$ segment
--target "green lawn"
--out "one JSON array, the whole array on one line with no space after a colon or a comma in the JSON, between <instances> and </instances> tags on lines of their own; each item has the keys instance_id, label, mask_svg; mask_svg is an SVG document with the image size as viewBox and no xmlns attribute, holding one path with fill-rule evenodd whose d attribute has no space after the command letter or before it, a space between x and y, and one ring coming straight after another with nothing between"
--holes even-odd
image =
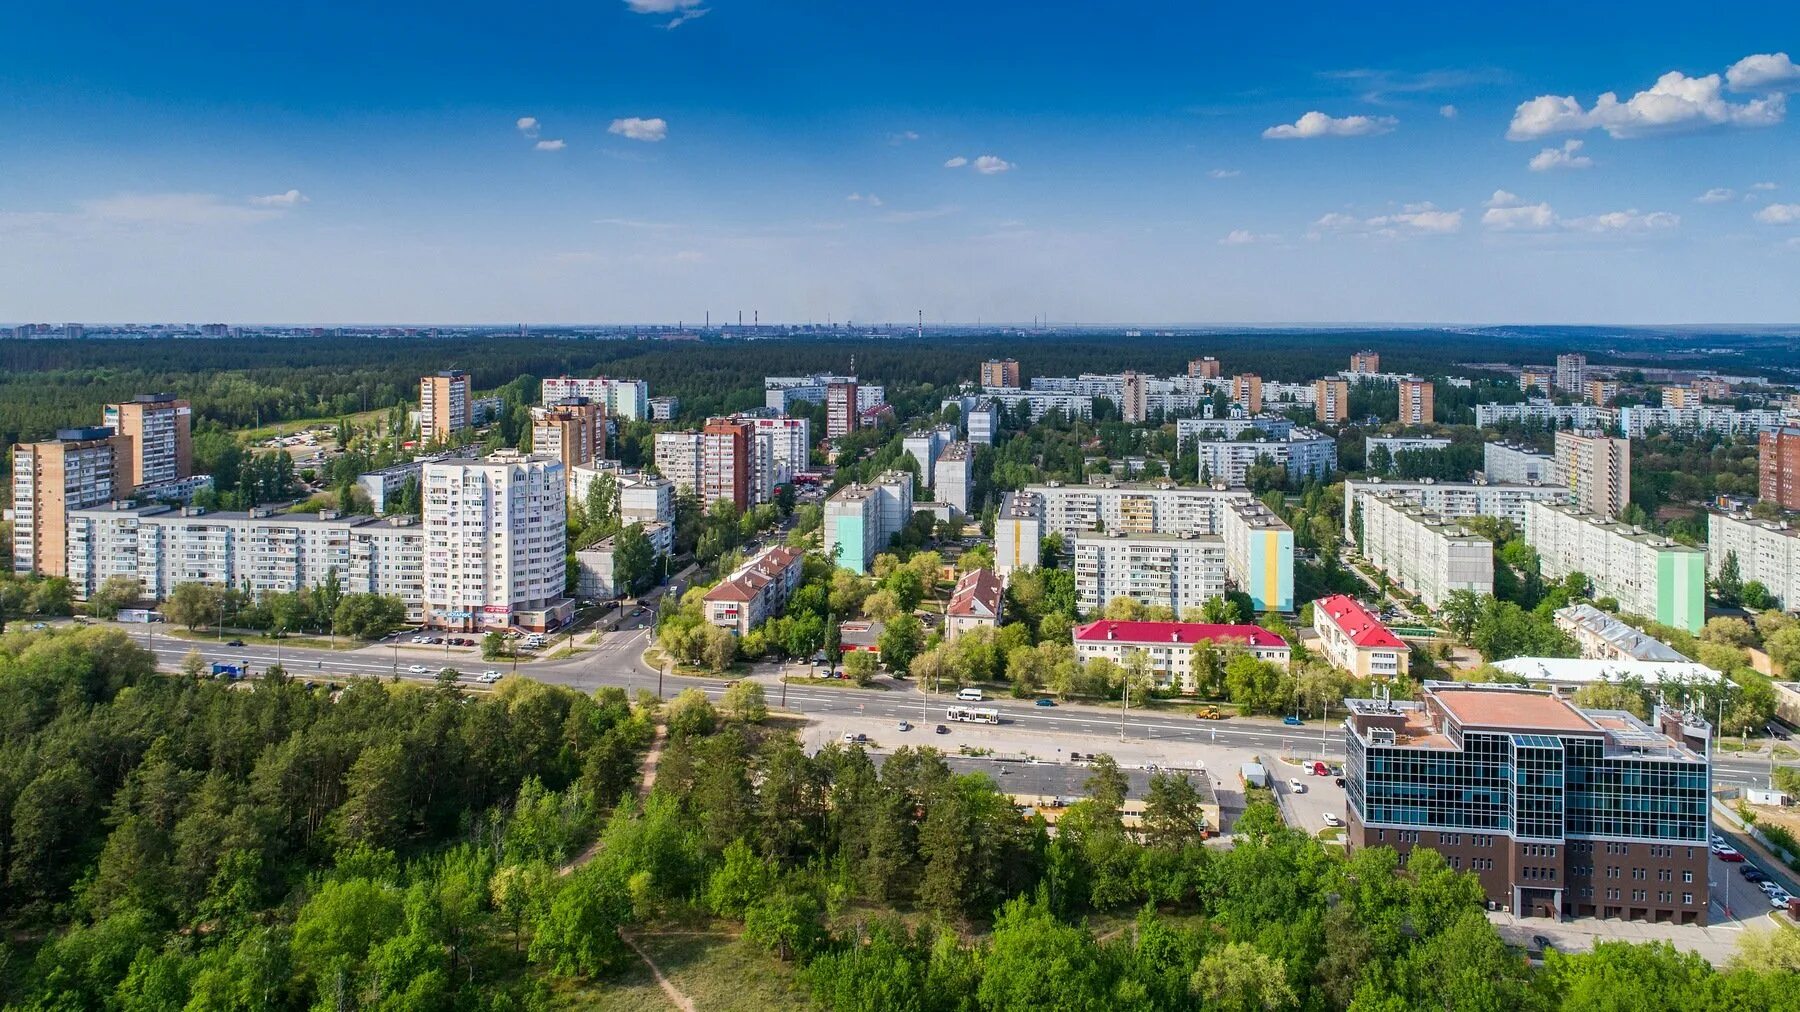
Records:
<instances>
[{"instance_id":1,"label":"green lawn","mask_svg":"<svg viewBox=\"0 0 1800 1012\"><path fill-rule=\"evenodd\" d=\"M239 639L250 645L273 647L278 643L284 647L347 651L367 646L369 642L343 637L332 638L325 636L290 634L279 639L265 634L239 630L235 631L227 629L222 638L226 640ZM217 632L204 630L191 632L183 626L174 626L164 623L157 626L156 633L171 638L196 642L217 643L221 638Z\"/></svg>"}]
</instances>

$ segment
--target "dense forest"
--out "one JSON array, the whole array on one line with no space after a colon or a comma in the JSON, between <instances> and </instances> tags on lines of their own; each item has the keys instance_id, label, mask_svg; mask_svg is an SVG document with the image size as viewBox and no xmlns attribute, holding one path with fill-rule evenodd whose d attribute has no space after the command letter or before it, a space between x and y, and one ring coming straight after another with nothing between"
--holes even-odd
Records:
<instances>
[{"instance_id":1,"label":"dense forest","mask_svg":"<svg viewBox=\"0 0 1800 1012\"><path fill-rule=\"evenodd\" d=\"M0 993L9 1009L555 1009L593 1006L634 962L633 932L700 929L763 951L763 977L791 981L790 1004L842 1010L1779 1009L1800 1009L1800 935L1751 936L1726 970L1666 947L1607 943L1588 954L1546 953L1541 968L1504 943L1482 912L1478 885L1432 852L1342 851L1284 826L1272 805L1253 799L1226 847L1206 842L1197 789L1183 774L1155 775L1141 821L1127 825L1124 775L1104 756L1093 763L1086 798L1063 811L1054 832L980 773L955 774L933 750L904 748L882 758L834 745L808 756L752 683L736 686L717 707L693 689L664 704L603 689L593 697L513 679L491 696L362 681L334 691L273 677L250 688L150 675L148 657L115 632L88 631L0 638L0 712L6 721L0 800L5 867ZM636 765L656 723L667 730L654 791L633 801Z\"/></svg>"}]
</instances>

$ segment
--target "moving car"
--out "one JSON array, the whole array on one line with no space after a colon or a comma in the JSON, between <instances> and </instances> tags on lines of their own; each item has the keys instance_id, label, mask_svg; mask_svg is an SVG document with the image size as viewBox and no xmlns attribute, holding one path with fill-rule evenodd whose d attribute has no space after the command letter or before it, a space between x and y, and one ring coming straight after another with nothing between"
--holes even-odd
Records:
<instances>
[{"instance_id":1,"label":"moving car","mask_svg":"<svg viewBox=\"0 0 1800 1012\"><path fill-rule=\"evenodd\" d=\"M1298 716L1292 715L1288 715L1283 718L1284 725L1291 726L1302 726L1303 722Z\"/></svg>"},{"instance_id":2,"label":"moving car","mask_svg":"<svg viewBox=\"0 0 1800 1012\"><path fill-rule=\"evenodd\" d=\"M430 669L424 665L419 664L415 664L408 667L409 673L416 674L426 674L430 673Z\"/></svg>"},{"instance_id":3,"label":"moving car","mask_svg":"<svg viewBox=\"0 0 1800 1012\"><path fill-rule=\"evenodd\" d=\"M949 728L943 724L937 724L934 733L939 734L949 734Z\"/></svg>"},{"instance_id":4,"label":"moving car","mask_svg":"<svg viewBox=\"0 0 1800 1012\"><path fill-rule=\"evenodd\" d=\"M966 687L959 690L956 698L961 701L970 701L977 702L985 700L981 689L973 687Z\"/></svg>"},{"instance_id":5,"label":"moving car","mask_svg":"<svg viewBox=\"0 0 1800 1012\"><path fill-rule=\"evenodd\" d=\"M1053 707L1057 705L1055 701L1047 697L1036 699L1035 705L1041 707Z\"/></svg>"},{"instance_id":6,"label":"moving car","mask_svg":"<svg viewBox=\"0 0 1800 1012\"><path fill-rule=\"evenodd\" d=\"M1327 826L1336 827L1343 825L1343 820L1334 813L1328 812L1323 814L1323 819Z\"/></svg>"},{"instance_id":7,"label":"moving car","mask_svg":"<svg viewBox=\"0 0 1800 1012\"><path fill-rule=\"evenodd\" d=\"M1289 786L1291 792L1297 794L1305 792L1305 785L1297 778L1291 778L1288 782Z\"/></svg>"},{"instance_id":8,"label":"moving car","mask_svg":"<svg viewBox=\"0 0 1800 1012\"><path fill-rule=\"evenodd\" d=\"M1322 777L1331 775L1330 768L1323 762L1315 761L1310 764L1309 772L1313 775Z\"/></svg>"},{"instance_id":9,"label":"moving car","mask_svg":"<svg viewBox=\"0 0 1800 1012\"><path fill-rule=\"evenodd\" d=\"M1546 936L1538 934L1532 937L1531 941L1531 945L1534 950L1541 951L1547 950L1554 947L1553 941Z\"/></svg>"},{"instance_id":10,"label":"moving car","mask_svg":"<svg viewBox=\"0 0 1800 1012\"><path fill-rule=\"evenodd\" d=\"M232 647L242 647L246 646L245 640L237 639L229 640L226 645Z\"/></svg>"},{"instance_id":11,"label":"moving car","mask_svg":"<svg viewBox=\"0 0 1800 1012\"><path fill-rule=\"evenodd\" d=\"M477 680L482 683L487 684L491 684L499 681L503 677L503 673L497 670L489 670L482 673Z\"/></svg>"}]
</instances>

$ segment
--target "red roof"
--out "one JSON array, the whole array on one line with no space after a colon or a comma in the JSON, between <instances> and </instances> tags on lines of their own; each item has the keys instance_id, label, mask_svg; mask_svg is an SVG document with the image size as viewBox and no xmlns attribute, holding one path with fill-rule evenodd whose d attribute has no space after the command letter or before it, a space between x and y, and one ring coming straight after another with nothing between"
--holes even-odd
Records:
<instances>
[{"instance_id":1,"label":"red roof","mask_svg":"<svg viewBox=\"0 0 1800 1012\"><path fill-rule=\"evenodd\" d=\"M1314 602L1315 622L1321 616L1328 616L1356 646L1370 648L1407 649L1404 643L1389 630L1359 602L1345 595L1333 595Z\"/></svg>"},{"instance_id":2,"label":"red roof","mask_svg":"<svg viewBox=\"0 0 1800 1012\"><path fill-rule=\"evenodd\" d=\"M1204 641L1221 642L1239 642L1262 648L1280 648L1288 645L1281 637L1259 626L1244 624L1216 624L1150 621L1123 621L1101 620L1077 627L1074 634L1076 642L1175 643L1192 646Z\"/></svg>"},{"instance_id":3,"label":"red roof","mask_svg":"<svg viewBox=\"0 0 1800 1012\"><path fill-rule=\"evenodd\" d=\"M959 578L945 613L957 617L997 617L1000 613L1003 590L999 580L992 570L984 568L968 572Z\"/></svg>"}]
</instances>

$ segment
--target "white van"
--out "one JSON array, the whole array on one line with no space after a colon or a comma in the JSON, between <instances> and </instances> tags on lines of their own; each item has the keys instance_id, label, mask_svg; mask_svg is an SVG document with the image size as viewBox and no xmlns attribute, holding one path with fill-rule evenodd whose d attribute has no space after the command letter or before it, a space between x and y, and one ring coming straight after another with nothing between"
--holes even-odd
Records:
<instances>
[{"instance_id":1,"label":"white van","mask_svg":"<svg viewBox=\"0 0 1800 1012\"><path fill-rule=\"evenodd\" d=\"M964 701L978 702L983 700L984 696L981 689L973 687L964 687L957 692L957 700Z\"/></svg>"}]
</instances>

